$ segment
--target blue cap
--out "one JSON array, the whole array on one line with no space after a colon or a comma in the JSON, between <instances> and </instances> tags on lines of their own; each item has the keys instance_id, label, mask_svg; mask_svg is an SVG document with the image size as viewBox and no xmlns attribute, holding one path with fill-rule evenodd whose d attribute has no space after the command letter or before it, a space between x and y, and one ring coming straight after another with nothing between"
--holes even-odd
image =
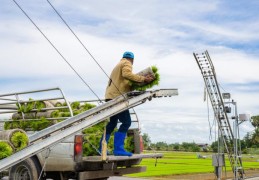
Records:
<instances>
[{"instance_id":1,"label":"blue cap","mask_svg":"<svg viewBox=\"0 0 259 180\"><path fill-rule=\"evenodd\" d=\"M134 59L134 54L131 52L124 52L123 57L124 58L129 58Z\"/></svg>"}]
</instances>

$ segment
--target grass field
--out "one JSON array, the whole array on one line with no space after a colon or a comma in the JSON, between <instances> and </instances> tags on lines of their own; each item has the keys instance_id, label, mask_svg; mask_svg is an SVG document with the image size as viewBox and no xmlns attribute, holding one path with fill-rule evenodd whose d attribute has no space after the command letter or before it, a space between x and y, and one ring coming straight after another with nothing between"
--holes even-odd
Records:
<instances>
[{"instance_id":1,"label":"grass field","mask_svg":"<svg viewBox=\"0 0 259 180\"><path fill-rule=\"evenodd\" d=\"M143 159L140 165L143 166L147 166L147 171L142 173L132 174L131 177L156 177L178 175L188 174L203 173L214 173L214 168L212 165L212 153L198 153L207 158L203 159L197 159L197 153L189 152L162 152L165 156L162 158L157 160L157 163L155 167L156 159ZM259 156L257 155L253 156L249 155L243 155L243 166L245 170L252 169L259 169ZM227 156L226 159L226 171L232 171Z\"/></svg>"}]
</instances>

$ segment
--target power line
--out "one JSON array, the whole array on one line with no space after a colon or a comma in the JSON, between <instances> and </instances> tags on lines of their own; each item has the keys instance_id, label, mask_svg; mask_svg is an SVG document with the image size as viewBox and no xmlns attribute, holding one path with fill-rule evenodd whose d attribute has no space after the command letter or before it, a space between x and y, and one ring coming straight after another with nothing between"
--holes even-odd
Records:
<instances>
[{"instance_id":1,"label":"power line","mask_svg":"<svg viewBox=\"0 0 259 180\"><path fill-rule=\"evenodd\" d=\"M49 4L53 9L56 13L61 19L66 26L68 27L71 32L76 38L84 48L91 57L95 62L101 69L106 75L108 77L109 77L102 67L90 52L86 47L75 33L64 19L56 9L49 1L49 0L46 1L49 3Z\"/></svg>"},{"instance_id":2,"label":"power line","mask_svg":"<svg viewBox=\"0 0 259 180\"><path fill-rule=\"evenodd\" d=\"M95 62L107 77L117 90L121 95L123 95L124 98L126 99L126 98L119 89L112 81L109 76L105 71L100 64L94 57L86 47L76 34L72 29L61 15L57 10L52 4L49 0L46 1L49 3L49 4L53 9L58 16L59 16L62 21L67 27L79 42L83 47L85 50Z\"/></svg>"},{"instance_id":3,"label":"power line","mask_svg":"<svg viewBox=\"0 0 259 180\"><path fill-rule=\"evenodd\" d=\"M51 45L62 58L69 66L76 74L83 82L91 91L97 98L100 101L98 102L102 102L100 98L98 96L93 90L80 75L73 67L66 59L61 53L55 46L48 38L40 29L36 24L29 16L22 8L15 0L13 0L13 1L24 14L31 22L44 37Z\"/></svg>"}]
</instances>

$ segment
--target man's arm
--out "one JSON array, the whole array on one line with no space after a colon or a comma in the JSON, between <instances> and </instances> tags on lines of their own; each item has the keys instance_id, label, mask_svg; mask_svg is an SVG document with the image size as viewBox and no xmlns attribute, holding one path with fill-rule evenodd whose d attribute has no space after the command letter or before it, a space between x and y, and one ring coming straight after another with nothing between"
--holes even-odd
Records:
<instances>
[{"instance_id":1,"label":"man's arm","mask_svg":"<svg viewBox=\"0 0 259 180\"><path fill-rule=\"evenodd\" d=\"M131 62L127 61L125 61L122 66L122 76L127 79L135 82L143 82L145 81L145 77L143 76L142 76L132 73L132 66Z\"/></svg>"}]
</instances>

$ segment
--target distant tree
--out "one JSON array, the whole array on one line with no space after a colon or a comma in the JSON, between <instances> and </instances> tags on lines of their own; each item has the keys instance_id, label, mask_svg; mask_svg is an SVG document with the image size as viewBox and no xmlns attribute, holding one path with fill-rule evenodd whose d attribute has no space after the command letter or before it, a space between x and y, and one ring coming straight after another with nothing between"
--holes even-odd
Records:
<instances>
[{"instance_id":1,"label":"distant tree","mask_svg":"<svg viewBox=\"0 0 259 180\"><path fill-rule=\"evenodd\" d=\"M214 141L216 142L212 142L211 147L211 148L213 152L217 152L218 150L218 141Z\"/></svg>"},{"instance_id":2,"label":"distant tree","mask_svg":"<svg viewBox=\"0 0 259 180\"><path fill-rule=\"evenodd\" d=\"M166 142L157 142L156 145L156 150L167 150L168 148L168 146Z\"/></svg>"},{"instance_id":3,"label":"distant tree","mask_svg":"<svg viewBox=\"0 0 259 180\"><path fill-rule=\"evenodd\" d=\"M185 142L183 142L181 146L184 151L188 151L189 149L188 150L189 146L189 143Z\"/></svg>"},{"instance_id":4,"label":"distant tree","mask_svg":"<svg viewBox=\"0 0 259 180\"><path fill-rule=\"evenodd\" d=\"M169 144L168 147L167 151L168 150L169 151L173 151L174 149L174 144Z\"/></svg>"},{"instance_id":5,"label":"distant tree","mask_svg":"<svg viewBox=\"0 0 259 180\"><path fill-rule=\"evenodd\" d=\"M259 141L259 116L252 116L251 118L251 122L252 124L255 128L255 130L252 134L252 140L253 146L254 144L257 148L258 147Z\"/></svg>"},{"instance_id":6,"label":"distant tree","mask_svg":"<svg viewBox=\"0 0 259 180\"><path fill-rule=\"evenodd\" d=\"M244 148L248 148L252 147L253 144L252 139L252 134L248 132L247 133L244 137L243 139L243 143L242 150Z\"/></svg>"},{"instance_id":7,"label":"distant tree","mask_svg":"<svg viewBox=\"0 0 259 180\"><path fill-rule=\"evenodd\" d=\"M259 139L259 128L256 128L252 135L252 142L254 146L255 144L257 148L258 147Z\"/></svg>"},{"instance_id":8,"label":"distant tree","mask_svg":"<svg viewBox=\"0 0 259 180\"><path fill-rule=\"evenodd\" d=\"M142 136L144 147L144 149L149 149L151 142L151 140L148 134L146 133L145 132Z\"/></svg>"},{"instance_id":9,"label":"distant tree","mask_svg":"<svg viewBox=\"0 0 259 180\"><path fill-rule=\"evenodd\" d=\"M156 150L156 144L154 143L150 143L150 147L149 145L148 150Z\"/></svg>"},{"instance_id":10,"label":"distant tree","mask_svg":"<svg viewBox=\"0 0 259 180\"><path fill-rule=\"evenodd\" d=\"M197 144L193 143L190 148L191 148L191 151L194 152L199 152L201 149Z\"/></svg>"},{"instance_id":11,"label":"distant tree","mask_svg":"<svg viewBox=\"0 0 259 180\"><path fill-rule=\"evenodd\" d=\"M259 126L259 115L257 116L252 116L251 119L251 124L256 128L258 128Z\"/></svg>"},{"instance_id":12,"label":"distant tree","mask_svg":"<svg viewBox=\"0 0 259 180\"><path fill-rule=\"evenodd\" d=\"M247 154L248 152L248 147L246 143L246 140L244 139L242 140L240 140L241 150L243 154Z\"/></svg>"},{"instance_id":13,"label":"distant tree","mask_svg":"<svg viewBox=\"0 0 259 180\"><path fill-rule=\"evenodd\" d=\"M196 152L200 151L200 147L196 144L195 143L191 143L183 142L182 145L183 150L186 151L192 152Z\"/></svg>"},{"instance_id":14,"label":"distant tree","mask_svg":"<svg viewBox=\"0 0 259 180\"><path fill-rule=\"evenodd\" d=\"M175 146L172 148L176 151L179 151L180 149L180 145L181 144L177 143L173 145Z\"/></svg>"}]
</instances>

